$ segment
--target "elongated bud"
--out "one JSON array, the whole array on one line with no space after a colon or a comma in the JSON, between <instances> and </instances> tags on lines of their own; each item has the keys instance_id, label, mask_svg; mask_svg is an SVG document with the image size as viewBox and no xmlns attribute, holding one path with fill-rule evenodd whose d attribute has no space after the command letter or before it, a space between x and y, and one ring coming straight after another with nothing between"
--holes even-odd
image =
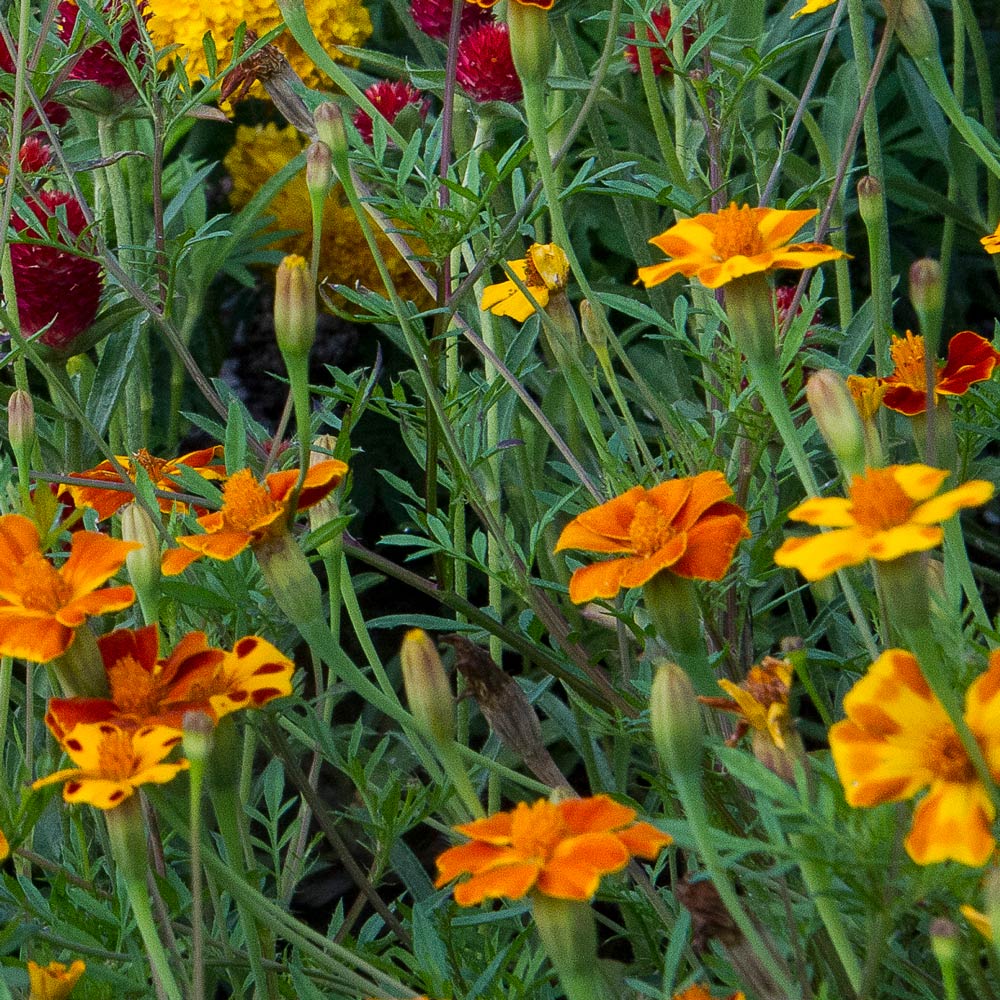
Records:
<instances>
[{"instance_id":1,"label":"elongated bud","mask_svg":"<svg viewBox=\"0 0 1000 1000\"><path fill-rule=\"evenodd\" d=\"M307 151L306 158L306 177L309 194L325 198L333 181L333 175L331 153L329 148L324 142L316 141L311 144Z\"/></svg>"},{"instance_id":2,"label":"elongated bud","mask_svg":"<svg viewBox=\"0 0 1000 1000\"><path fill-rule=\"evenodd\" d=\"M400 653L404 686L408 703L415 719L431 738L438 743L452 742L455 734L454 703L450 684L440 657L434 644L426 632L420 629L410 629L404 637Z\"/></svg>"},{"instance_id":3,"label":"elongated bud","mask_svg":"<svg viewBox=\"0 0 1000 1000\"><path fill-rule=\"evenodd\" d=\"M36 432L34 407L31 395L25 390L17 389L11 394L8 404L8 434L12 447L20 462L22 454L27 460L34 445Z\"/></svg>"},{"instance_id":4,"label":"elongated bud","mask_svg":"<svg viewBox=\"0 0 1000 1000\"><path fill-rule=\"evenodd\" d=\"M953 922L945 918L936 918L930 922L929 931L931 949L940 967L944 983L954 985L957 981L957 965L961 951L958 929Z\"/></svg>"},{"instance_id":5,"label":"elongated bud","mask_svg":"<svg viewBox=\"0 0 1000 1000\"><path fill-rule=\"evenodd\" d=\"M202 764L207 758L211 751L214 744L215 725L211 717L202 711L196 710L185 712L182 719L183 739L182 745L184 754L190 761L193 767Z\"/></svg>"},{"instance_id":6,"label":"elongated bud","mask_svg":"<svg viewBox=\"0 0 1000 1000\"><path fill-rule=\"evenodd\" d=\"M141 547L129 552L126 557L126 566L129 577L135 590L145 617L148 623L156 621L159 601L159 587L161 575L160 539L154 522L144 507L136 501L124 507L121 513L122 535L124 540L140 543Z\"/></svg>"},{"instance_id":7,"label":"elongated bud","mask_svg":"<svg viewBox=\"0 0 1000 1000\"><path fill-rule=\"evenodd\" d=\"M328 149L335 160L338 153L346 153L348 145L345 127L341 110L337 104L330 100L319 105L314 113L315 126L320 140Z\"/></svg>"},{"instance_id":8,"label":"elongated bud","mask_svg":"<svg viewBox=\"0 0 1000 1000\"><path fill-rule=\"evenodd\" d=\"M939 40L932 14L925 0L883 0L883 6L888 17L895 15L895 33L912 58L920 59L932 56L939 51Z\"/></svg>"},{"instance_id":9,"label":"elongated bud","mask_svg":"<svg viewBox=\"0 0 1000 1000\"><path fill-rule=\"evenodd\" d=\"M595 320L593 310L588 300L584 299L580 302L579 308L580 322L585 340L598 357L602 358L607 352L607 335L605 326Z\"/></svg>"},{"instance_id":10,"label":"elongated bud","mask_svg":"<svg viewBox=\"0 0 1000 1000\"><path fill-rule=\"evenodd\" d=\"M278 345L283 354L303 356L308 354L315 339L317 310L315 291L306 260L299 255L293 254L285 257L277 269L274 314L275 333Z\"/></svg>"},{"instance_id":11,"label":"elongated bud","mask_svg":"<svg viewBox=\"0 0 1000 1000\"><path fill-rule=\"evenodd\" d=\"M909 285L910 299L919 320L921 329L925 339L925 349L932 357L936 357L940 339L944 300L941 265L935 260L930 258L922 258L912 263L909 273Z\"/></svg>"},{"instance_id":12,"label":"elongated bud","mask_svg":"<svg viewBox=\"0 0 1000 1000\"><path fill-rule=\"evenodd\" d=\"M650 722L655 745L662 765L671 775L700 781L703 738L701 712L692 683L686 672L677 663L660 661L652 686L650 705Z\"/></svg>"},{"instance_id":13,"label":"elongated bud","mask_svg":"<svg viewBox=\"0 0 1000 1000\"><path fill-rule=\"evenodd\" d=\"M512 57L515 68L524 88L541 88L547 79L553 60L553 55L548 13L539 7L519 2L512 2L507 5L507 19Z\"/></svg>"},{"instance_id":14,"label":"elongated bud","mask_svg":"<svg viewBox=\"0 0 1000 1000\"><path fill-rule=\"evenodd\" d=\"M863 222L869 227L880 219L884 212L884 194L882 186L874 177L864 176L858 181L857 192L859 209Z\"/></svg>"},{"instance_id":15,"label":"elongated bud","mask_svg":"<svg viewBox=\"0 0 1000 1000\"><path fill-rule=\"evenodd\" d=\"M815 373L809 378L806 389L807 400L821 434L848 478L863 473L865 466L865 438L863 425L858 411L846 382L840 375L828 368Z\"/></svg>"}]
</instances>

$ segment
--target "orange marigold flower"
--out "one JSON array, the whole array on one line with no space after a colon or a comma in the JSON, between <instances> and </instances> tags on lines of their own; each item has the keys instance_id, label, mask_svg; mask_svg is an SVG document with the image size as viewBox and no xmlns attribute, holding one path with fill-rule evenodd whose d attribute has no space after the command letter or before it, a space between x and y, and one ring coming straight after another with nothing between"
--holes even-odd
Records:
<instances>
[{"instance_id":1,"label":"orange marigold flower","mask_svg":"<svg viewBox=\"0 0 1000 1000\"><path fill-rule=\"evenodd\" d=\"M179 771L189 768L188 761L182 758L170 764L163 761L181 740L184 734L176 728L164 726L146 726L136 731L107 722L77 725L60 743L76 766L36 780L31 787L35 789L54 783L64 782L63 799L71 803L84 802L105 810L118 806L142 784L170 782Z\"/></svg>"},{"instance_id":2,"label":"orange marigold flower","mask_svg":"<svg viewBox=\"0 0 1000 1000\"><path fill-rule=\"evenodd\" d=\"M673 839L646 822L635 822L635 810L618 804L604 794L589 798L569 799L556 803L543 799L531 805L521 802L515 809L454 827L472 841L448 849L437 859L438 877L435 884L438 888L464 873L472 876L455 887L455 901L463 906L471 906L490 898L520 899L531 890L556 898L582 901L590 899L597 891L601 876L622 870L633 855L652 860Z\"/></svg>"},{"instance_id":3,"label":"orange marigold flower","mask_svg":"<svg viewBox=\"0 0 1000 1000\"><path fill-rule=\"evenodd\" d=\"M984 865L996 846L991 827L996 813L986 789L982 784L946 712L928 684L915 657L903 649L891 649L882 654L844 699L846 719L832 726L829 736L833 759L850 805L866 807L911 798L927 786L928 794L918 803L904 847L919 865L951 860L974 866ZM990 655L989 668L966 691L964 719L980 745L994 778L1000 776L1000 651Z\"/></svg>"},{"instance_id":4,"label":"orange marigold flower","mask_svg":"<svg viewBox=\"0 0 1000 1000\"><path fill-rule=\"evenodd\" d=\"M767 735L773 744L781 750L786 749L786 736L789 725L789 698L791 682L794 671L791 662L768 656L758 666L753 666L744 680L738 685L726 679L717 680L718 685L729 695L729 699L700 696L698 700L714 708L730 712L740 716L735 733L725 743L734 747L750 729Z\"/></svg>"},{"instance_id":5,"label":"orange marigold flower","mask_svg":"<svg viewBox=\"0 0 1000 1000\"><path fill-rule=\"evenodd\" d=\"M565 289L569 274L569 263L564 251L556 244L532 244L528 249L526 259L508 261L508 266L527 288L542 309L548 304L550 295ZM480 309L501 316L508 316L518 322L523 322L535 312L535 305L521 290L512 279L485 287L481 298Z\"/></svg>"},{"instance_id":6,"label":"orange marigold flower","mask_svg":"<svg viewBox=\"0 0 1000 1000\"><path fill-rule=\"evenodd\" d=\"M69 997L78 981L85 972L86 966L82 960L77 959L69 966L59 962L51 962L46 966L42 966L30 960L27 963L29 982L29 1000L64 1000Z\"/></svg>"},{"instance_id":7,"label":"orange marigold flower","mask_svg":"<svg viewBox=\"0 0 1000 1000\"><path fill-rule=\"evenodd\" d=\"M713 1000L712 996L708 989L700 984L695 984L680 992L675 994L672 1000ZM745 995L740 991L729 996L727 1000L745 1000Z\"/></svg>"},{"instance_id":8,"label":"orange marigold flower","mask_svg":"<svg viewBox=\"0 0 1000 1000\"><path fill-rule=\"evenodd\" d=\"M222 461L223 447L218 445L188 453L175 459L164 459L153 456L145 449L141 449L134 457L116 456L117 460L134 484L139 466L146 471L155 489L164 492L183 492L183 487L175 477L179 475L180 466L186 466L208 480L217 481L225 478L226 470ZM97 511L99 520L105 520L133 500L133 494L127 491L105 489L98 483L105 482L121 484L123 480L110 461L104 461L92 469L74 474L74 476L96 480L94 486L69 485L68 489L76 505L91 507ZM187 506L164 498L159 498L159 509L168 514L175 508L182 512Z\"/></svg>"},{"instance_id":9,"label":"orange marigold flower","mask_svg":"<svg viewBox=\"0 0 1000 1000\"><path fill-rule=\"evenodd\" d=\"M684 578L718 580L726 573L738 542L749 536L746 510L727 500L733 493L721 472L711 471L694 476L667 481L649 490L639 486L574 518L562 531L554 551L573 548L600 553L620 553L623 557L575 569L569 584L570 599L575 603L616 596L619 590L642 586L664 569Z\"/></svg>"},{"instance_id":10,"label":"orange marigold flower","mask_svg":"<svg viewBox=\"0 0 1000 1000\"><path fill-rule=\"evenodd\" d=\"M197 521L206 534L179 536L176 540L189 551L172 549L164 555L163 572L167 575L175 575L202 556L229 561L250 546L260 544L287 529L288 505L299 476L297 468L269 474L262 485L249 469L243 469L230 476L222 485L223 509L199 517ZM307 471L298 497L296 510L304 510L321 501L338 486L349 467L335 458L311 466Z\"/></svg>"},{"instance_id":11,"label":"orange marigold flower","mask_svg":"<svg viewBox=\"0 0 1000 1000\"><path fill-rule=\"evenodd\" d=\"M215 721L230 713L248 707L258 708L272 700L291 694L294 663L266 640L250 635L238 641L231 653L209 646L204 632L191 632L183 637L169 657L158 658L159 637L155 624L136 630L121 629L97 639L108 680L111 699L88 698L50 699L45 722L60 741L77 725L109 721L122 726L135 728L145 725L163 725L181 729L184 713L199 710Z\"/></svg>"},{"instance_id":12,"label":"orange marigold flower","mask_svg":"<svg viewBox=\"0 0 1000 1000\"><path fill-rule=\"evenodd\" d=\"M1000 253L1000 223L997 228L993 233L981 238L980 243L988 253L993 254Z\"/></svg>"},{"instance_id":13,"label":"orange marigold flower","mask_svg":"<svg viewBox=\"0 0 1000 1000\"><path fill-rule=\"evenodd\" d=\"M817 12L835 4L838 0L807 0L802 8L792 14L791 18L797 18L801 16Z\"/></svg>"},{"instance_id":14,"label":"orange marigold flower","mask_svg":"<svg viewBox=\"0 0 1000 1000\"><path fill-rule=\"evenodd\" d=\"M97 532L79 531L72 535L69 557L58 570L42 553L39 532L31 520L19 514L0 516L0 654L42 663L49 662L66 652L74 640L76 630L88 617L126 608L134 602L135 594L131 586L97 589L120 570L128 553L140 547L137 543L119 541Z\"/></svg>"},{"instance_id":15,"label":"orange marigold flower","mask_svg":"<svg viewBox=\"0 0 1000 1000\"><path fill-rule=\"evenodd\" d=\"M780 269L808 269L825 262L850 256L828 245L819 243L788 243L792 236L817 214L817 210L782 210L744 205L739 208L735 202L717 213L703 213L681 221L649 241L672 259L666 262L639 268L637 283L642 282L648 288L659 284L676 274L697 278L705 287L718 288L735 279L751 274Z\"/></svg>"},{"instance_id":16,"label":"orange marigold flower","mask_svg":"<svg viewBox=\"0 0 1000 1000\"><path fill-rule=\"evenodd\" d=\"M853 477L847 498L812 498L792 510L789 519L835 530L808 537L787 539L773 556L776 565L798 569L810 581L821 579L844 567L861 564L868 559L887 561L938 546L943 536L942 523L964 508L982 505L992 497L995 488L987 481L971 480L954 489L937 494L949 472L917 463L866 470L865 475Z\"/></svg>"},{"instance_id":17,"label":"orange marigold flower","mask_svg":"<svg viewBox=\"0 0 1000 1000\"><path fill-rule=\"evenodd\" d=\"M927 408L927 385L924 338L907 330L904 339L893 335L890 351L895 367L894 372L883 380L885 391L881 400L886 407L909 416L925 412ZM962 395L975 383L987 380L992 376L1000 355L986 339L971 331L963 331L954 335L949 342L947 361L935 365L934 404L943 395Z\"/></svg>"}]
</instances>

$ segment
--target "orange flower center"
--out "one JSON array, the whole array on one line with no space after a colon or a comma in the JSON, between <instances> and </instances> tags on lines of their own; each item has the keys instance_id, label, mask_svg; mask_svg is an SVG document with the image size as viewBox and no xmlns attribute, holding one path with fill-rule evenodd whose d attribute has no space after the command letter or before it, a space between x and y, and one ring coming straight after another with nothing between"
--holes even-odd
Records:
<instances>
[{"instance_id":1,"label":"orange flower center","mask_svg":"<svg viewBox=\"0 0 1000 1000\"><path fill-rule=\"evenodd\" d=\"M547 800L541 800L529 807L518 807L514 815L511 831L511 845L522 858L544 860L549 858L558 844L568 833L558 808Z\"/></svg>"},{"instance_id":2,"label":"orange flower center","mask_svg":"<svg viewBox=\"0 0 1000 1000\"><path fill-rule=\"evenodd\" d=\"M224 502L222 512L225 525L231 530L252 533L276 511L282 507L273 501L267 489L257 481L249 469L244 469L235 473L227 479L222 489Z\"/></svg>"},{"instance_id":3,"label":"orange flower center","mask_svg":"<svg viewBox=\"0 0 1000 1000\"><path fill-rule=\"evenodd\" d=\"M671 522L657 506L645 500L639 500L629 530L629 538L632 550L636 554L643 557L649 557L665 546L677 533Z\"/></svg>"},{"instance_id":4,"label":"orange flower center","mask_svg":"<svg viewBox=\"0 0 1000 1000\"><path fill-rule=\"evenodd\" d=\"M765 251L764 241L752 209L747 204L740 208L733 203L729 207L718 212L713 242L716 260L727 260L736 256L752 257Z\"/></svg>"},{"instance_id":5,"label":"orange flower center","mask_svg":"<svg viewBox=\"0 0 1000 1000\"><path fill-rule=\"evenodd\" d=\"M924 752L928 768L940 779L948 783L969 784L975 777L975 769L953 727L946 725L927 735L925 739Z\"/></svg>"},{"instance_id":6,"label":"orange flower center","mask_svg":"<svg viewBox=\"0 0 1000 1000\"><path fill-rule=\"evenodd\" d=\"M894 376L909 387L921 391L925 391L927 384L925 365L926 352L923 336L915 335L909 330L904 338L893 336L890 353L895 366Z\"/></svg>"},{"instance_id":7,"label":"orange flower center","mask_svg":"<svg viewBox=\"0 0 1000 1000\"><path fill-rule=\"evenodd\" d=\"M101 777L113 780L126 780L134 775L138 765L138 761L135 755L130 734L109 727L110 731L104 730L98 749L98 771Z\"/></svg>"},{"instance_id":8,"label":"orange flower center","mask_svg":"<svg viewBox=\"0 0 1000 1000\"><path fill-rule=\"evenodd\" d=\"M40 552L31 552L17 568L17 576L16 585L21 604L25 609L53 613L64 607L72 598L71 588L57 571Z\"/></svg>"},{"instance_id":9,"label":"orange flower center","mask_svg":"<svg viewBox=\"0 0 1000 1000\"><path fill-rule=\"evenodd\" d=\"M865 534L871 535L907 524L914 508L914 503L898 484L890 469L869 469L865 476L856 476L852 481L849 491L852 517Z\"/></svg>"},{"instance_id":10,"label":"orange flower center","mask_svg":"<svg viewBox=\"0 0 1000 1000\"><path fill-rule=\"evenodd\" d=\"M134 456L136 463L142 467L146 472L154 485L158 483L163 477L163 470L169 464L167 460L159 458L150 454L147 449L142 448Z\"/></svg>"},{"instance_id":11,"label":"orange flower center","mask_svg":"<svg viewBox=\"0 0 1000 1000\"><path fill-rule=\"evenodd\" d=\"M107 672L112 699L123 715L134 715L145 718L157 712L160 706L161 696L159 677L162 669L158 664L153 671L146 671L139 662L132 657L126 656L109 666Z\"/></svg>"}]
</instances>

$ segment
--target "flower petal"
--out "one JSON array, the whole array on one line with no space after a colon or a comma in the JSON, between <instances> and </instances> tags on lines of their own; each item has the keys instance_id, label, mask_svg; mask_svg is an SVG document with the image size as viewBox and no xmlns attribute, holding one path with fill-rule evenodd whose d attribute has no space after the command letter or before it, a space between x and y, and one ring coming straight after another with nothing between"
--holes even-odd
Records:
<instances>
[{"instance_id":1,"label":"flower petal","mask_svg":"<svg viewBox=\"0 0 1000 1000\"><path fill-rule=\"evenodd\" d=\"M468 837L493 844L509 844L511 839L513 820L513 812L507 811L497 813L493 815L464 824L457 825L454 829Z\"/></svg>"},{"instance_id":2,"label":"flower petal","mask_svg":"<svg viewBox=\"0 0 1000 1000\"><path fill-rule=\"evenodd\" d=\"M493 867L502 859L515 859L516 855L507 847L502 847L480 841L473 841L469 843L457 845L446 850L436 860L438 871L435 887L439 888L462 874L475 874L484 869Z\"/></svg>"},{"instance_id":3,"label":"flower petal","mask_svg":"<svg viewBox=\"0 0 1000 1000\"><path fill-rule=\"evenodd\" d=\"M56 612L55 617L61 624L74 629L82 624L88 616L99 615L128 608L135 602L136 596L132 586L126 585L121 587L105 588L81 595Z\"/></svg>"},{"instance_id":4,"label":"flower petal","mask_svg":"<svg viewBox=\"0 0 1000 1000\"><path fill-rule=\"evenodd\" d=\"M741 540L751 537L746 525L746 513L740 508L735 508L739 513L723 516L707 516L687 531L687 548L683 555L670 568L672 573L687 578L710 580L717 580L723 577L731 564L735 550Z\"/></svg>"},{"instance_id":5,"label":"flower petal","mask_svg":"<svg viewBox=\"0 0 1000 1000\"><path fill-rule=\"evenodd\" d=\"M662 849L673 842L673 838L646 822L638 822L615 832L615 836L622 842L631 855L641 857L648 860L654 860L659 854Z\"/></svg>"},{"instance_id":6,"label":"flower petal","mask_svg":"<svg viewBox=\"0 0 1000 1000\"><path fill-rule=\"evenodd\" d=\"M994 488L992 483L982 480L970 480L953 489L925 501L914 510L911 516L911 521L920 525L939 524L947 520L963 508L979 506L985 503L993 496Z\"/></svg>"},{"instance_id":7,"label":"flower petal","mask_svg":"<svg viewBox=\"0 0 1000 1000\"><path fill-rule=\"evenodd\" d=\"M843 528L805 538L788 538L774 554L774 561L778 566L798 569L806 579L812 581L821 579L844 567L860 564L868 558L868 539L854 528Z\"/></svg>"},{"instance_id":8,"label":"flower petal","mask_svg":"<svg viewBox=\"0 0 1000 1000\"><path fill-rule=\"evenodd\" d=\"M899 486L910 499L919 503L935 495L950 473L946 470L937 469L920 463L913 463L905 465L895 465L890 467L893 477Z\"/></svg>"},{"instance_id":9,"label":"flower petal","mask_svg":"<svg viewBox=\"0 0 1000 1000\"><path fill-rule=\"evenodd\" d=\"M647 491L641 486L636 486L611 500L583 512L567 524L560 535L555 547L556 552L570 548L591 551L630 551L630 533L637 506L645 497ZM596 538L606 539L606 548L596 548L590 543Z\"/></svg>"},{"instance_id":10,"label":"flower petal","mask_svg":"<svg viewBox=\"0 0 1000 1000\"><path fill-rule=\"evenodd\" d=\"M938 375L937 391L943 394L960 395L966 392L972 384L990 379L999 360L1000 355L986 339L971 331L966 330L955 334L949 341L947 363Z\"/></svg>"},{"instance_id":11,"label":"flower petal","mask_svg":"<svg viewBox=\"0 0 1000 1000\"><path fill-rule=\"evenodd\" d=\"M617 595L622 586L622 577L630 563L630 559L618 559L594 563L577 569L573 572L569 584L569 595L572 602L578 604L598 599L610 599Z\"/></svg>"},{"instance_id":12,"label":"flower petal","mask_svg":"<svg viewBox=\"0 0 1000 1000\"><path fill-rule=\"evenodd\" d=\"M35 612L9 605L0 605L0 655L23 659L35 663L47 663L64 653L73 641L74 632L60 624L52 614Z\"/></svg>"},{"instance_id":13,"label":"flower petal","mask_svg":"<svg viewBox=\"0 0 1000 1000\"><path fill-rule=\"evenodd\" d=\"M513 899L520 899L534 886L538 878L541 867L538 861L519 861L514 863L491 868L456 886L454 892L455 901L462 906L472 906L486 899L502 897Z\"/></svg>"},{"instance_id":14,"label":"flower petal","mask_svg":"<svg viewBox=\"0 0 1000 1000\"><path fill-rule=\"evenodd\" d=\"M924 551L937 546L941 542L943 535L942 529L936 525L923 526L918 524L911 523L879 532L868 540L868 554L872 558L884 561L889 561L910 553Z\"/></svg>"},{"instance_id":15,"label":"flower petal","mask_svg":"<svg viewBox=\"0 0 1000 1000\"><path fill-rule=\"evenodd\" d=\"M833 497L827 498L815 497L809 499L790 511L787 516L791 520L800 521L813 525L836 528L850 528L855 526L856 522L851 513L851 501L841 497Z\"/></svg>"},{"instance_id":16,"label":"flower petal","mask_svg":"<svg viewBox=\"0 0 1000 1000\"><path fill-rule=\"evenodd\" d=\"M991 829L995 811L984 788L977 781L965 784L937 782L915 810L910 832L904 843L911 858L919 864L928 864L951 860L978 868L988 861L996 845Z\"/></svg>"},{"instance_id":17,"label":"flower petal","mask_svg":"<svg viewBox=\"0 0 1000 1000\"><path fill-rule=\"evenodd\" d=\"M606 795L599 795L588 798L567 799L559 803L557 807L569 831L573 834L608 831L623 827L634 821L636 815L635 810L618 803Z\"/></svg>"},{"instance_id":18,"label":"flower petal","mask_svg":"<svg viewBox=\"0 0 1000 1000\"><path fill-rule=\"evenodd\" d=\"M71 542L71 553L60 572L63 579L70 587L74 597L93 591L117 573L122 567L129 552L142 548L141 543L120 541L97 532L80 531L74 532Z\"/></svg>"}]
</instances>

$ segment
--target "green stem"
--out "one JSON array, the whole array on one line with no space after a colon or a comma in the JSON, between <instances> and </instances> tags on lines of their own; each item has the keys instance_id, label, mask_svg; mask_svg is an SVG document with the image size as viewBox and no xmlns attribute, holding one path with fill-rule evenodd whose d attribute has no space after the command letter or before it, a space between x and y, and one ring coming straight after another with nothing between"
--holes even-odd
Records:
<instances>
[{"instance_id":1,"label":"green stem","mask_svg":"<svg viewBox=\"0 0 1000 1000\"><path fill-rule=\"evenodd\" d=\"M547 954L555 969L567 1000L604 1000L606 993L597 962L597 937L593 913L589 903L554 898L535 891L532 895L532 910L536 927Z\"/></svg>"},{"instance_id":2,"label":"green stem","mask_svg":"<svg viewBox=\"0 0 1000 1000\"><path fill-rule=\"evenodd\" d=\"M988 633L992 631L993 625L983 603L970 562L959 516L954 516L944 523L944 553L946 569L957 575L971 608L976 623L983 632Z\"/></svg>"},{"instance_id":3,"label":"green stem","mask_svg":"<svg viewBox=\"0 0 1000 1000\"><path fill-rule=\"evenodd\" d=\"M205 991L204 970L204 927L201 855L202 807L202 792L204 772L204 758L190 754L189 819L191 834L190 875L192 939L192 1000L204 1000Z\"/></svg>"}]
</instances>

